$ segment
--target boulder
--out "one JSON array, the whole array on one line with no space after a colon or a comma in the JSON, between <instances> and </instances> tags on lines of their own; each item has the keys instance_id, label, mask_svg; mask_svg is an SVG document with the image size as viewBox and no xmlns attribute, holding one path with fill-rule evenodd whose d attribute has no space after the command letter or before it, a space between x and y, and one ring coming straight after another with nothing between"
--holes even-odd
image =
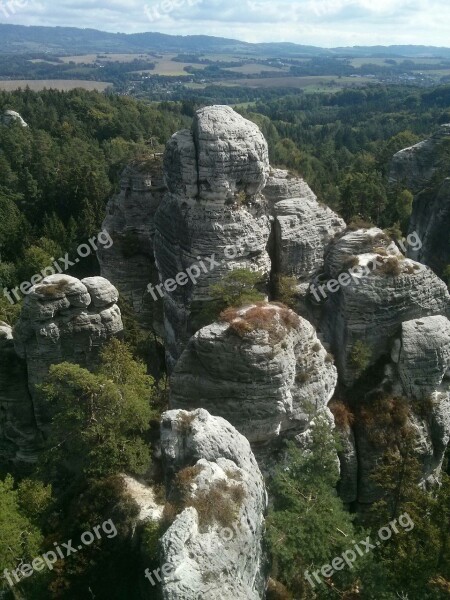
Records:
<instances>
[{"instance_id":1,"label":"boulder","mask_svg":"<svg viewBox=\"0 0 450 600\"><path fill-rule=\"evenodd\" d=\"M300 197L280 201L275 204L273 210L275 216L274 247L274 272L289 276L294 276L303 281L307 281L322 268L326 249L335 236L344 231L346 227L345 222L341 219L329 208L308 197Z\"/></svg>"},{"instance_id":2,"label":"boulder","mask_svg":"<svg viewBox=\"0 0 450 600\"><path fill-rule=\"evenodd\" d=\"M226 321L215 323L200 330L192 338L176 365L171 378L170 407L189 410L202 407L213 414L225 418L252 443L267 442L275 439L283 431L301 432L306 428L315 412L324 409L334 393L337 377L332 358L321 344L312 325L289 309L273 304L250 306L234 311L228 311Z\"/></svg>"},{"instance_id":3,"label":"boulder","mask_svg":"<svg viewBox=\"0 0 450 600\"><path fill-rule=\"evenodd\" d=\"M121 336L123 328L120 310L117 305L118 292L108 281L100 277L92 277L82 281L67 275L51 275L32 287L23 304L22 312L14 330L14 341L16 352L26 363L28 374L28 386L33 399L33 408L36 425L40 430L47 422L45 407L41 405L35 387L43 382L51 365L67 361L78 364L85 368L91 369L95 367L100 349L112 336Z\"/></svg>"},{"instance_id":4,"label":"boulder","mask_svg":"<svg viewBox=\"0 0 450 600\"><path fill-rule=\"evenodd\" d=\"M317 197L305 181L301 178L291 175L288 171L279 169L271 169L268 181L262 193L267 200L269 213L274 217L271 253L273 273L289 276L295 276L301 281L307 281L323 266L324 254L329 242L346 228L345 222L328 207L318 202Z\"/></svg>"},{"instance_id":5,"label":"boulder","mask_svg":"<svg viewBox=\"0 0 450 600\"><path fill-rule=\"evenodd\" d=\"M183 411L170 411L163 414L161 426L161 441L163 461L168 479L168 495L170 499L175 475L183 474L186 508L182 509L161 539L161 566L169 565L169 575L163 575L162 592L164 600L217 600L260 600L264 597L265 583L263 541L264 521L267 499L263 478L248 441L224 419L212 416L203 408L190 413Z\"/></svg>"}]
</instances>

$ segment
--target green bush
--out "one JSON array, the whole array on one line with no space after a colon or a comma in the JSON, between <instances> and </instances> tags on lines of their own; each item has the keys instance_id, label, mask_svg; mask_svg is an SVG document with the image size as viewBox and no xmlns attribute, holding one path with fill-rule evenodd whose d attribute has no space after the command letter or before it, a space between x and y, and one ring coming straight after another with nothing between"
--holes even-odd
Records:
<instances>
[{"instance_id":1,"label":"green bush","mask_svg":"<svg viewBox=\"0 0 450 600\"><path fill-rule=\"evenodd\" d=\"M350 365L356 370L358 377L367 369L370 364L372 353L370 349L367 344L360 340L357 340L353 346L350 355Z\"/></svg>"}]
</instances>

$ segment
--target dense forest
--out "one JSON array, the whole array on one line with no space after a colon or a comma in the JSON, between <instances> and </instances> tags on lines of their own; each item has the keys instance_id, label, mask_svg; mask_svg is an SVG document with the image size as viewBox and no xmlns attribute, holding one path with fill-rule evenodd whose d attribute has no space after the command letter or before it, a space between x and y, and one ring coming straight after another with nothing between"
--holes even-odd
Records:
<instances>
[{"instance_id":1,"label":"dense forest","mask_svg":"<svg viewBox=\"0 0 450 600\"><path fill-rule=\"evenodd\" d=\"M41 600L62 598L137 599L144 566L135 546L130 541L136 509L124 492L118 473L142 474L149 459L148 442L154 437L160 414L166 405L164 385L150 377L138 356L138 347L131 338L128 344L114 340L104 347L98 367L92 372L68 363L52 366L46 384L39 389L50 407L54 425L35 473L13 472L2 464L0 472L0 565L13 569L18 555L26 561L63 540L76 539L93 524L113 518L117 530L112 543L99 538L87 549L5 592L5 598ZM272 499L267 523L266 550L272 564L268 600L358 599L362 581L367 600L443 600L450 596L450 478L444 474L442 486L430 493L415 486L419 466L411 449L411 438L401 406L378 406L385 419L387 435L397 436L402 453L386 455L375 475L393 494L362 514L351 514L336 494L337 469L333 456L340 439L321 427L314 429L313 453L304 455L293 444L287 447L291 469L277 469L269 483ZM69 92L27 90L0 94L0 114L9 109L19 112L29 127L0 125L0 289L11 289L100 232L107 201L117 188L121 172L130 159L143 160L161 150L173 132L189 126L196 108L219 101L221 97L154 103L78 90ZM412 207L412 194L406 189L391 190L388 185L389 166L393 153L430 136L441 124L450 122L450 86L433 89L372 86L330 94L289 95L236 108L242 115L258 124L268 141L272 164L303 176L321 200L348 221L363 220L400 234L405 233ZM396 518L403 527L375 552L360 554L361 560L327 580L311 584L307 576L361 540L376 539L376 532ZM147 552L146 566L157 564L156 545L162 530L149 524L142 535ZM0 320L13 325L21 308L0 295ZM67 271L77 277L98 274L98 266L94 255ZM159 598L156 588L146 597ZM80 400L89 397L89 410ZM414 521L410 528L405 513ZM352 419L345 412L339 419Z\"/></svg>"},{"instance_id":2,"label":"dense forest","mask_svg":"<svg viewBox=\"0 0 450 600\"><path fill-rule=\"evenodd\" d=\"M30 277L52 262L50 258L63 256L100 231L106 203L118 184L120 172L131 159L145 156L162 148L172 133L190 120L181 111L181 105L159 108L125 98L78 91L67 93L48 91L37 94L29 91L0 95L0 111L13 108L21 113L29 124L28 129L17 126L0 128L1 252L0 275L2 286L11 289L21 281L29 281ZM82 276L96 271L96 260L89 256L74 274ZM0 301L2 308L7 309L4 296ZM3 312L0 318L8 320Z\"/></svg>"}]
</instances>

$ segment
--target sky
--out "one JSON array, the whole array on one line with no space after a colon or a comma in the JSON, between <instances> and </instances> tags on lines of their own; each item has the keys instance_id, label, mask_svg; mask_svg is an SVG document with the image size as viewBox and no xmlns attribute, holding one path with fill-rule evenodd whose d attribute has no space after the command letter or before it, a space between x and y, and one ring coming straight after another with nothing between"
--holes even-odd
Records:
<instances>
[{"instance_id":1,"label":"sky","mask_svg":"<svg viewBox=\"0 0 450 600\"><path fill-rule=\"evenodd\" d=\"M201 34L232 38L252 42L289 42L326 47L365 45L413 44L421 45L450 46L450 0L298 0L294 1L250 0L56 0L0 0L0 22L26 25L65 26L100 29L105 31L132 33L150 31L181 35Z\"/></svg>"}]
</instances>

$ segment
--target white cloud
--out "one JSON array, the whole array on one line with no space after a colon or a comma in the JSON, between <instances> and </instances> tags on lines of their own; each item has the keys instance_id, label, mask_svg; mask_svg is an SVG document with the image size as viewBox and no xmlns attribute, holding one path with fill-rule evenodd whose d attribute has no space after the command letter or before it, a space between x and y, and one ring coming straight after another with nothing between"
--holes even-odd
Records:
<instances>
[{"instance_id":1,"label":"white cloud","mask_svg":"<svg viewBox=\"0 0 450 600\"><path fill-rule=\"evenodd\" d=\"M170 0L60 0L56 3L52 0L28 0L27 5L21 0L21 7L16 9L15 14L7 18L0 12L0 21L29 25L54 25L95 28L115 32L119 31L130 33L148 31L158 31L171 34L202 34L236 38L248 41L285 41L330 47L348 45L403 44L448 45L448 24L450 20L450 5L447 0L283 0L175 0L177 7L168 12L166 2ZM7 0L0 0L4 5Z\"/></svg>"}]
</instances>

